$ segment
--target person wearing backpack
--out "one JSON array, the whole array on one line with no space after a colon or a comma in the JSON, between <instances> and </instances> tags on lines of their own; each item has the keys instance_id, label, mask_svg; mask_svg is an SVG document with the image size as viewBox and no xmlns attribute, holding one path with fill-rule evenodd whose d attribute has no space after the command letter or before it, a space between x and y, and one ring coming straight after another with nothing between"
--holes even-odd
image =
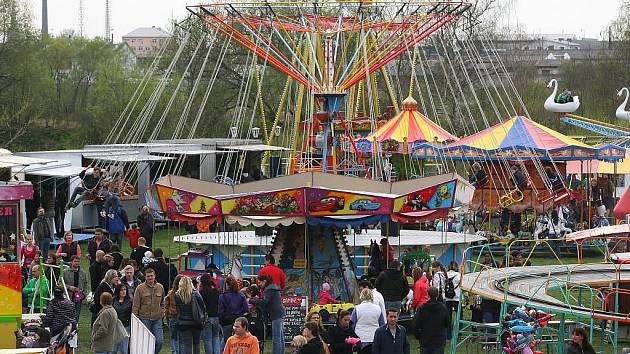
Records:
<instances>
[{"instance_id":1,"label":"person wearing backpack","mask_svg":"<svg viewBox=\"0 0 630 354\"><path fill-rule=\"evenodd\" d=\"M451 319L450 323L453 324L453 313L457 313L456 312L458 308L461 294L461 290L460 286L461 282L461 276L458 268L458 263L452 260L449 264L447 275L447 280L445 288L445 300L446 308L448 309L450 318ZM451 340L452 328L449 328L447 335L447 339Z\"/></svg>"},{"instance_id":2,"label":"person wearing backpack","mask_svg":"<svg viewBox=\"0 0 630 354\"><path fill-rule=\"evenodd\" d=\"M438 289L438 293L437 300L439 302L444 302L445 298L445 289L446 285L447 275L446 271L443 265L440 261L434 261L432 264L432 275L431 286L432 286Z\"/></svg>"},{"instance_id":3,"label":"person wearing backpack","mask_svg":"<svg viewBox=\"0 0 630 354\"><path fill-rule=\"evenodd\" d=\"M178 290L175 295L177 310L177 320L179 348L178 353L185 354L200 354L201 331L207 319L207 314L203 299L199 293L194 290L191 279L185 276L180 279Z\"/></svg>"}]
</instances>

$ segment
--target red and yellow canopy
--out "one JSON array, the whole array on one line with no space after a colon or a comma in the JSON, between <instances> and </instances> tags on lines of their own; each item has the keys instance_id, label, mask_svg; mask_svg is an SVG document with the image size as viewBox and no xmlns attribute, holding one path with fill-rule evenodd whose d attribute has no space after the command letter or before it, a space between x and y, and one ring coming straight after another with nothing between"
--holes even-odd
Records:
<instances>
[{"instance_id":1,"label":"red and yellow canopy","mask_svg":"<svg viewBox=\"0 0 630 354\"><path fill-rule=\"evenodd\" d=\"M402 103L403 109L400 113L368 136L366 139L371 142L376 141L380 143L389 140L394 140L400 143L407 142L407 143L422 142L437 142L441 143L455 141L459 139L432 121L427 117L417 111L417 103L412 97L407 97Z\"/></svg>"}]
</instances>

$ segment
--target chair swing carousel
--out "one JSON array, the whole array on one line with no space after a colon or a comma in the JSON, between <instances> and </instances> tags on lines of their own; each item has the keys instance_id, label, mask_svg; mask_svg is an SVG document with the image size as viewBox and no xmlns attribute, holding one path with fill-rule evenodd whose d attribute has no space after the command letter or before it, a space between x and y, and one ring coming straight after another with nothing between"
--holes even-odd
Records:
<instances>
[{"instance_id":1,"label":"chair swing carousel","mask_svg":"<svg viewBox=\"0 0 630 354\"><path fill-rule=\"evenodd\" d=\"M566 161L599 159L609 161L615 161L623 157L623 149L601 151L557 132L522 116L516 116L470 136L466 137L439 150L439 153L449 159L467 161L471 164L469 175L471 181L476 188L470 205L471 210L484 213L489 216L498 211L507 212L517 216L516 220L520 221L520 213L531 209L538 214L546 214L558 206L568 204L571 199L580 200L583 196L565 185ZM511 215L508 224L513 220Z\"/></svg>"}]
</instances>

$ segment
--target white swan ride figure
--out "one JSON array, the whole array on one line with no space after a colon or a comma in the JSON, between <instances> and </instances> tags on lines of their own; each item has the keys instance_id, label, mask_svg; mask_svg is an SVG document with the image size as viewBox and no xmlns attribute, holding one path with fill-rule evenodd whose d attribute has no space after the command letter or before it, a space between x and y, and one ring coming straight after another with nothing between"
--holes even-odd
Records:
<instances>
[{"instance_id":1,"label":"white swan ride figure","mask_svg":"<svg viewBox=\"0 0 630 354\"><path fill-rule=\"evenodd\" d=\"M578 109L580 104L578 96L573 96L573 102L559 103L555 102L558 86L556 79L553 79L548 83L547 88L553 87L553 92L546 100L544 104L544 108L548 111L556 113L570 113L574 112Z\"/></svg>"},{"instance_id":2,"label":"white swan ride figure","mask_svg":"<svg viewBox=\"0 0 630 354\"><path fill-rule=\"evenodd\" d=\"M617 96L621 97L625 90L625 99L621 104L616 110L616 115L617 119L630 120L630 111L626 111L625 108L628 102L630 92L627 87L623 87L617 94Z\"/></svg>"}]
</instances>

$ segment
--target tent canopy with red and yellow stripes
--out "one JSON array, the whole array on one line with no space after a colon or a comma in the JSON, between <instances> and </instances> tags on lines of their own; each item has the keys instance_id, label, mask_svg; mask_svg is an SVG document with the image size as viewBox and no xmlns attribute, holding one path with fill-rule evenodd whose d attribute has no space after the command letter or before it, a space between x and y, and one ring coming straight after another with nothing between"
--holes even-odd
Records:
<instances>
[{"instance_id":1,"label":"tent canopy with red and yellow stripes","mask_svg":"<svg viewBox=\"0 0 630 354\"><path fill-rule=\"evenodd\" d=\"M411 143L418 142L437 142L442 143L456 141L459 139L425 116L417 111L417 102L411 97L407 97L402 103L403 110L397 115L365 138L371 142L382 142L386 140L394 140L400 143L405 142Z\"/></svg>"}]
</instances>

